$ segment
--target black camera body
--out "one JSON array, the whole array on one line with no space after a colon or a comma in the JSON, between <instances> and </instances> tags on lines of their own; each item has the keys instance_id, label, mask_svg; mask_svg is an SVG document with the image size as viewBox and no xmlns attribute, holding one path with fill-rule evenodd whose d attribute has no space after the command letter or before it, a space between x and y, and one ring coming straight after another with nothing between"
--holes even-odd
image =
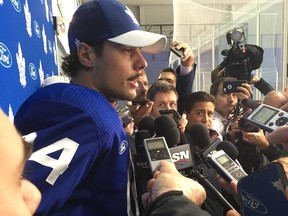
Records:
<instances>
[{"instance_id":1,"label":"black camera body","mask_svg":"<svg viewBox=\"0 0 288 216\"><path fill-rule=\"evenodd\" d=\"M226 35L227 42L231 49L222 50L221 54L225 57L221 64L220 70L225 68L224 72L224 76L228 77L234 77L239 80L245 80L249 81L252 77L251 72L256 69L260 67L263 60L263 55L264 51L261 47L254 45L246 44L246 40L243 28L235 28L228 32Z\"/></svg>"},{"instance_id":2,"label":"black camera body","mask_svg":"<svg viewBox=\"0 0 288 216\"><path fill-rule=\"evenodd\" d=\"M246 132L257 132L259 131L258 127L257 127L253 125L250 125L252 124L248 121L247 121L246 117L247 119L247 115L243 117L238 121L238 127L242 130Z\"/></svg>"}]
</instances>

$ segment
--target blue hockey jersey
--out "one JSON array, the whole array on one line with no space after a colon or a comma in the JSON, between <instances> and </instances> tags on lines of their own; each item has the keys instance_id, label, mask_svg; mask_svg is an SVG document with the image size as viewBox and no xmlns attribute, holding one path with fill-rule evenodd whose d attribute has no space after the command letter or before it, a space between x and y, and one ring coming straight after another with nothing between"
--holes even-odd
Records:
<instances>
[{"instance_id":1,"label":"blue hockey jersey","mask_svg":"<svg viewBox=\"0 0 288 216\"><path fill-rule=\"evenodd\" d=\"M36 185L42 193L42 200L35 215L68 215L87 216L91 215L114 216L129 215L129 175L128 171L129 159L129 149L128 138L122 127L122 123L115 110L104 96L97 91L73 84L57 83L40 89L28 98L19 109L15 117L15 125L28 142L33 142L33 153L26 164L24 176Z\"/></svg>"}]
</instances>

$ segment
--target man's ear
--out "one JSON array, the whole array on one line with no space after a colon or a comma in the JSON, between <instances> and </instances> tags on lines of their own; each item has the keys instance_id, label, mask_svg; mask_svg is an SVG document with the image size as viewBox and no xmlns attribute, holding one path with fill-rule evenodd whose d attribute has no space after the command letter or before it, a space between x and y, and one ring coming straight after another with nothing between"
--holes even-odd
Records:
<instances>
[{"instance_id":1,"label":"man's ear","mask_svg":"<svg viewBox=\"0 0 288 216\"><path fill-rule=\"evenodd\" d=\"M85 43L81 42L80 44L79 42L77 49L77 53L79 60L81 64L88 68L91 68L93 65L93 58L95 58L94 48Z\"/></svg>"}]
</instances>

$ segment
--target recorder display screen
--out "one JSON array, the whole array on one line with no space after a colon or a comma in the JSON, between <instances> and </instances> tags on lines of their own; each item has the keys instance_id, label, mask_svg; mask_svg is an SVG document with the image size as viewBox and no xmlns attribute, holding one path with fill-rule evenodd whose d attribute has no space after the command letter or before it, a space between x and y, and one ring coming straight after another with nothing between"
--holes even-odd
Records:
<instances>
[{"instance_id":1,"label":"recorder display screen","mask_svg":"<svg viewBox=\"0 0 288 216\"><path fill-rule=\"evenodd\" d=\"M147 141L147 145L149 150L154 150L165 149L165 144L162 139L149 139L151 140Z\"/></svg>"},{"instance_id":2,"label":"recorder display screen","mask_svg":"<svg viewBox=\"0 0 288 216\"><path fill-rule=\"evenodd\" d=\"M263 106L260 110L259 109L255 115L251 117L251 119L261 123L265 124L278 113L278 111L273 109L269 107Z\"/></svg>"},{"instance_id":3,"label":"recorder display screen","mask_svg":"<svg viewBox=\"0 0 288 216\"><path fill-rule=\"evenodd\" d=\"M150 139L146 141L148 149L150 153L151 160L154 161L168 159L170 159L170 156L163 139L158 138L160 139L154 138L156 139Z\"/></svg>"},{"instance_id":4,"label":"recorder display screen","mask_svg":"<svg viewBox=\"0 0 288 216\"><path fill-rule=\"evenodd\" d=\"M223 165L224 164L229 161L229 157L228 159L227 155L223 155L215 159L219 162L219 163Z\"/></svg>"}]
</instances>

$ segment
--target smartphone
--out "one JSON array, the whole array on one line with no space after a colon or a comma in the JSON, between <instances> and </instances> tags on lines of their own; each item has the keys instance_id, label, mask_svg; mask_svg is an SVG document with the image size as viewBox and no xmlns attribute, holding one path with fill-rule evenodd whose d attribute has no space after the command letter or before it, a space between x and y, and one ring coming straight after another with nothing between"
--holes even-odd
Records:
<instances>
[{"instance_id":1,"label":"smartphone","mask_svg":"<svg viewBox=\"0 0 288 216\"><path fill-rule=\"evenodd\" d=\"M176 47L170 46L170 50L177 56L180 58L183 58L184 49L183 48L179 49L174 48Z\"/></svg>"},{"instance_id":2,"label":"smartphone","mask_svg":"<svg viewBox=\"0 0 288 216\"><path fill-rule=\"evenodd\" d=\"M149 100L148 99L145 99L141 100L132 100L132 104L133 106L137 105L141 105L139 106L144 105L149 103Z\"/></svg>"},{"instance_id":3,"label":"smartphone","mask_svg":"<svg viewBox=\"0 0 288 216\"><path fill-rule=\"evenodd\" d=\"M247 81L245 80L237 80L235 81L227 81L223 83L223 92L226 93L233 93L242 92L236 88L238 88L238 87L242 86L243 83L247 83Z\"/></svg>"},{"instance_id":4,"label":"smartphone","mask_svg":"<svg viewBox=\"0 0 288 216\"><path fill-rule=\"evenodd\" d=\"M181 119L181 115L178 113L179 112L173 109L167 109L165 110L159 110L159 113L162 115L167 114L171 115L170 114L172 115L174 119L178 120Z\"/></svg>"},{"instance_id":5,"label":"smartphone","mask_svg":"<svg viewBox=\"0 0 288 216\"><path fill-rule=\"evenodd\" d=\"M173 164L174 164L169 150L165 139L164 137L154 137L156 138L152 138L144 139L144 147L147 155L151 170L152 174L156 171L157 165L158 167L159 162L164 160L172 163Z\"/></svg>"},{"instance_id":6,"label":"smartphone","mask_svg":"<svg viewBox=\"0 0 288 216\"><path fill-rule=\"evenodd\" d=\"M248 175L243 169L222 150L220 150L211 153L207 155L207 160L208 162L217 172L219 174L229 183L233 180L237 182L244 177Z\"/></svg>"},{"instance_id":7,"label":"smartphone","mask_svg":"<svg viewBox=\"0 0 288 216\"><path fill-rule=\"evenodd\" d=\"M257 216L261 215L278 216L286 216L288 212L288 201L285 195L285 191L287 188L287 180L285 172L283 167L281 163L277 162L273 162L254 172L246 177L241 179L237 184L238 194L239 204L240 202L241 215Z\"/></svg>"}]
</instances>

